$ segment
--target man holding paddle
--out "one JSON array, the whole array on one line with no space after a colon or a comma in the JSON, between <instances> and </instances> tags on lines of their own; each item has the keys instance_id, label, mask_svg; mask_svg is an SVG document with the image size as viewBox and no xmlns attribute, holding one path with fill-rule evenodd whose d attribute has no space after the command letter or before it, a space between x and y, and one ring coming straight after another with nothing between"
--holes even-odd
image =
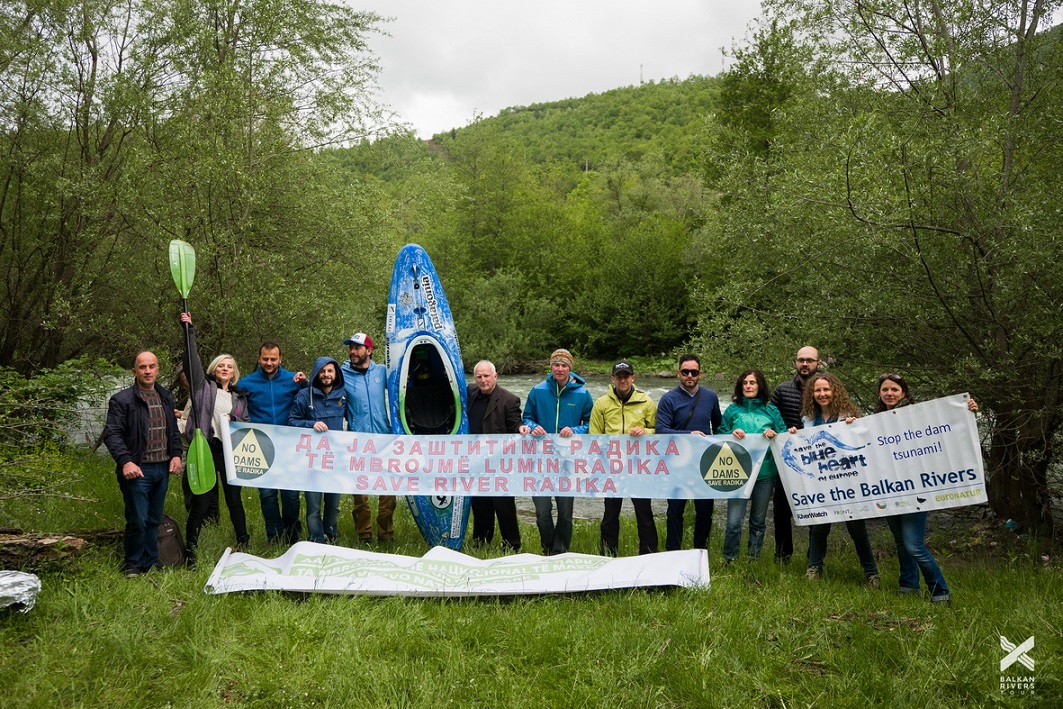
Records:
<instances>
[{"instance_id":1,"label":"man holding paddle","mask_svg":"<svg viewBox=\"0 0 1063 709\"><path fill-rule=\"evenodd\" d=\"M152 352L146 351L136 355L133 366L134 384L112 396L109 402L104 437L106 445L116 463L116 474L124 500L126 524L124 539L124 571L127 578L137 577L158 565L157 529L162 519L169 475L181 475L183 447L174 412L175 405L172 395L156 381L159 369L158 359Z\"/></svg>"}]
</instances>

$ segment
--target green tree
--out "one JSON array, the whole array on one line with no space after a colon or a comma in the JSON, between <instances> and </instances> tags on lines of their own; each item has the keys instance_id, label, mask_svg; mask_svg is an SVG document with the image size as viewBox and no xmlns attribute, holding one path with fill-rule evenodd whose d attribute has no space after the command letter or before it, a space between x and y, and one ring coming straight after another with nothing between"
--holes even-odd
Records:
<instances>
[{"instance_id":1,"label":"green tree","mask_svg":"<svg viewBox=\"0 0 1063 709\"><path fill-rule=\"evenodd\" d=\"M210 347L211 327L230 348L303 321L319 299L337 301L354 286L347 274L374 254L364 215L372 201L340 192L310 150L367 134L377 117L369 103L376 66L364 43L379 18L320 0L277 3L266 0L190 0L119 2L115 0L48 0L38 3L7 3L0 11L0 97L5 129L0 135L0 283L3 292L0 362L27 372L87 351L113 357L114 350L159 343L159 314L177 310L166 284L165 245L174 236L191 241L201 255L195 298L203 296L212 315L203 333ZM314 328L302 327L294 339L308 342Z\"/></svg>"},{"instance_id":2,"label":"green tree","mask_svg":"<svg viewBox=\"0 0 1063 709\"><path fill-rule=\"evenodd\" d=\"M901 366L914 375L922 396L970 390L990 413L987 464L991 505L1000 514L1041 530L1051 528L1049 474L1063 417L1063 356L1056 343L1063 332L1060 221L1052 217L1061 188L1060 83L1063 65L1059 31L1043 31L1058 3L1014 0L990 6L971 1L923 4L853 0L832 3L782 0L768 4L768 24L786 29L799 45L801 92L775 109L770 158L739 162L724 181L733 188L721 203L720 246L734 251L737 267L728 288L708 290L705 297L732 305L732 315L761 332L796 336L789 344L816 343L864 380L878 371Z\"/></svg>"}]
</instances>

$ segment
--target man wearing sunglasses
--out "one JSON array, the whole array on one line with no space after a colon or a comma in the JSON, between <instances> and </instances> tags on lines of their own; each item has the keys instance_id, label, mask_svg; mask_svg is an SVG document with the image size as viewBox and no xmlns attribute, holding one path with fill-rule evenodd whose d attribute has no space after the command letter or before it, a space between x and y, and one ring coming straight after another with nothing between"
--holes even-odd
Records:
<instances>
[{"instance_id":1,"label":"man wearing sunglasses","mask_svg":"<svg viewBox=\"0 0 1063 709\"><path fill-rule=\"evenodd\" d=\"M656 434L675 434L688 433L701 436L712 435L720 424L722 416L717 395L712 390L700 386L701 371L699 358L692 354L684 354L679 359L678 386L663 395L658 405ZM678 550L682 547L684 516L687 499L669 499L666 517L666 551ZM693 548L707 549L711 530L714 499L694 499L695 516L693 535Z\"/></svg>"},{"instance_id":2,"label":"man wearing sunglasses","mask_svg":"<svg viewBox=\"0 0 1063 709\"><path fill-rule=\"evenodd\" d=\"M802 399L804 386L815 373L819 371L820 357L815 347L805 346L798 350L795 360L796 373L793 379L779 384L772 395L771 402L778 408L787 427L801 429L803 425L801 415ZM777 479L773 500L773 516L775 540L775 561L788 562L793 553L793 539L790 507L783 484Z\"/></svg>"}]
</instances>

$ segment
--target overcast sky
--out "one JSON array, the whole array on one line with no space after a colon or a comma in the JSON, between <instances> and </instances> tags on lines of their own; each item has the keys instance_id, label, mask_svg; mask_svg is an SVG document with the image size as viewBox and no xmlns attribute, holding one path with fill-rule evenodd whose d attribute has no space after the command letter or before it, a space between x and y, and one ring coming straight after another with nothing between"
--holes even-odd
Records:
<instances>
[{"instance_id":1,"label":"overcast sky","mask_svg":"<svg viewBox=\"0 0 1063 709\"><path fill-rule=\"evenodd\" d=\"M518 3L505 0L347 0L352 6L395 19L383 25L390 36L373 35L371 43L382 64L380 99L424 137L468 124L477 113L490 117L506 107L559 100L672 77L684 79L693 74L714 75L722 69L721 49L746 36L747 25L759 12L759 0L540 0Z\"/></svg>"}]
</instances>

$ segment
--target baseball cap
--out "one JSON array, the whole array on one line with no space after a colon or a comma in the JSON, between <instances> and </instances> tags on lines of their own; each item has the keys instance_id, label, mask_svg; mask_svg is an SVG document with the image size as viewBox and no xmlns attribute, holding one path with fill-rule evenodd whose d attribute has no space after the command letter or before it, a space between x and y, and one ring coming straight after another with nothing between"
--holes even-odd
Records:
<instances>
[{"instance_id":1,"label":"baseball cap","mask_svg":"<svg viewBox=\"0 0 1063 709\"><path fill-rule=\"evenodd\" d=\"M354 334L343 342L343 344L348 346L357 345L362 345L369 349L373 349L373 342L370 336L361 332L359 332Z\"/></svg>"},{"instance_id":2,"label":"baseball cap","mask_svg":"<svg viewBox=\"0 0 1063 709\"><path fill-rule=\"evenodd\" d=\"M622 360L613 365L612 371L612 375L616 375L619 373L625 373L634 375L633 365L628 360Z\"/></svg>"}]
</instances>

